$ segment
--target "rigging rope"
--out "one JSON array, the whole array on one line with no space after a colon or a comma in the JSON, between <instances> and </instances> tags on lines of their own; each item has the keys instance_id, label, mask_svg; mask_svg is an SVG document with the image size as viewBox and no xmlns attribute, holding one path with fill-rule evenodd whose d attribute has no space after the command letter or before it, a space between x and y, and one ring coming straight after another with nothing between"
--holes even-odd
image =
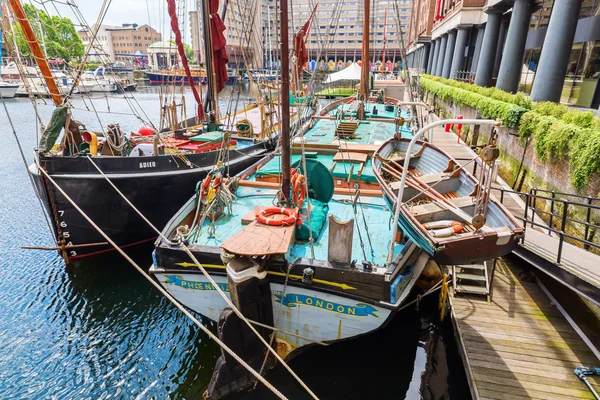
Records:
<instances>
[{"instance_id":1,"label":"rigging rope","mask_svg":"<svg viewBox=\"0 0 600 400\"><path fill-rule=\"evenodd\" d=\"M318 399L317 397L300 378L266 341L232 302L201 264L183 241L177 243L196 265L217 291L239 318L247 324L247 325L265 346L270 353L280 362L304 389L310 394L313 399ZM127 203L162 239L171 244L177 244L172 242L167 238L142 214L112 182L103 172L92 159L88 154L87 158L98 171L115 190ZM108 236L103 235L111 244L120 250ZM66 196L60 187L60 191ZM94 226L90 219L86 218Z\"/></svg>"},{"instance_id":2,"label":"rigging rope","mask_svg":"<svg viewBox=\"0 0 600 400\"><path fill-rule=\"evenodd\" d=\"M126 253L70 198L50 176L49 174L38 165L39 169L46 177L69 202L118 252L153 286L170 301L208 336L213 340L224 350L237 361L257 379L276 395L279 399L286 399L286 397L273 386L262 376L249 365L224 343L210 330L206 327L182 305L176 299L148 274Z\"/></svg>"}]
</instances>

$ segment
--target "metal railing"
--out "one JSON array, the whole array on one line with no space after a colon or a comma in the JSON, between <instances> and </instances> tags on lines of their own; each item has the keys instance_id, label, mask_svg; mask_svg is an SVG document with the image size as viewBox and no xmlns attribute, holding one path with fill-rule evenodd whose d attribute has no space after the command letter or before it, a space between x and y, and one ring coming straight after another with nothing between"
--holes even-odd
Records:
<instances>
[{"instance_id":1,"label":"metal railing","mask_svg":"<svg viewBox=\"0 0 600 400\"><path fill-rule=\"evenodd\" d=\"M455 71L455 80L468 83L474 83L475 77L475 73L470 71L457 71L459 70Z\"/></svg>"},{"instance_id":2,"label":"metal railing","mask_svg":"<svg viewBox=\"0 0 600 400\"><path fill-rule=\"evenodd\" d=\"M549 236L553 234L558 235L559 243L556 260L550 260L557 264L561 263L564 242L566 238L575 245L589 251L590 247L600 250L600 244L593 242L593 235L600 226L591 219L594 212L600 214L600 198L577 195L540 189L531 189L528 193L493 187L493 191L500 192L500 202L504 204L505 194L517 194L525 203L524 213L523 217L515 215L516 218L523 222L523 227L526 232L527 225L541 228L547 231ZM573 227L584 225L583 235L573 234L566 232L569 223ZM540 220L543 215L548 218L548 223L536 221L536 215ZM585 214L585 219L580 219L577 215L577 208ZM539 207L541 201L546 203L546 209Z\"/></svg>"}]
</instances>

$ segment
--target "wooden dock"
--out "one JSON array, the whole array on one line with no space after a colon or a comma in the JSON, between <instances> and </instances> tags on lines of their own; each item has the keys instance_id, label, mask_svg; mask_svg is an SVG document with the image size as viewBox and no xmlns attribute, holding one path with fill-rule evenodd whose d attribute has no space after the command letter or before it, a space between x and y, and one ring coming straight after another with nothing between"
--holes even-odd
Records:
<instances>
[{"instance_id":1,"label":"wooden dock","mask_svg":"<svg viewBox=\"0 0 600 400\"><path fill-rule=\"evenodd\" d=\"M600 362L550 300L537 283L523 282L518 279L519 270L514 266L509 266L505 260L499 260L492 284L492 300L489 305L485 297L473 295L452 295L450 299L453 323L459 348L465 367L473 399L594 399L593 393L574 375L574 369L579 366L599 366ZM600 257L565 243L563 250L563 265L600 282ZM433 130L433 143L464 164L475 157L475 153L453 133L444 132L442 126ZM539 227L533 228L527 226L524 246L549 257L556 255L558 239ZM524 202L516 194L505 194L502 204L517 217L524 217ZM596 390L600 392L600 379L596 377L590 379ZM506 184L500 179L493 186L508 189ZM540 217L532 216L542 223Z\"/></svg>"},{"instance_id":2,"label":"wooden dock","mask_svg":"<svg viewBox=\"0 0 600 400\"><path fill-rule=\"evenodd\" d=\"M489 305L483 296L458 295L450 298L452 309L452 317L460 352L466 370L473 399L594 399L592 393L575 375L573 371L578 366L597 366L600 362L577 334L536 283L522 282L517 277L518 270L499 259L493 283L493 299ZM600 379L596 377L590 379L596 390L600 391Z\"/></svg>"}]
</instances>

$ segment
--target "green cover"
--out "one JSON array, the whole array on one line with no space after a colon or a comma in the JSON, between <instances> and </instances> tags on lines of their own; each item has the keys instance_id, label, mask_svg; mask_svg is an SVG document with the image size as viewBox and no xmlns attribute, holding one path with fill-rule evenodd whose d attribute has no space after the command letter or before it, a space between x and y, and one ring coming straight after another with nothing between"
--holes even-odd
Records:
<instances>
[{"instance_id":1,"label":"green cover","mask_svg":"<svg viewBox=\"0 0 600 400\"><path fill-rule=\"evenodd\" d=\"M311 159L307 157L306 162L307 173L303 172L301 160L292 163L292 167L297 169L301 173L305 175L308 181L309 186L308 190L309 192L307 197L317 200L321 202L327 203L332 199L334 192L334 183L332 175L328 168L322 163L315 159Z\"/></svg>"},{"instance_id":2,"label":"green cover","mask_svg":"<svg viewBox=\"0 0 600 400\"><path fill-rule=\"evenodd\" d=\"M312 236L314 240L320 235L327 219L329 208L328 204L314 199L310 199L310 203L312 207L312 211L310 215L310 226L308 220L308 215L304 215L307 211L306 207L300 217L302 222L300 226L296 226L296 232L295 230L296 239L302 241L309 240L310 236L310 231L312 231Z\"/></svg>"},{"instance_id":3,"label":"green cover","mask_svg":"<svg viewBox=\"0 0 600 400\"><path fill-rule=\"evenodd\" d=\"M203 133L199 135L191 137L190 140L194 142L210 142L212 143L222 141L224 135L223 131L217 130L218 131L214 131Z\"/></svg>"},{"instance_id":4,"label":"green cover","mask_svg":"<svg viewBox=\"0 0 600 400\"><path fill-rule=\"evenodd\" d=\"M68 106L62 106L56 108L53 112L50 121L45 129L39 144L39 150L42 152L46 152L50 151L56 142L65 124L68 112Z\"/></svg>"}]
</instances>

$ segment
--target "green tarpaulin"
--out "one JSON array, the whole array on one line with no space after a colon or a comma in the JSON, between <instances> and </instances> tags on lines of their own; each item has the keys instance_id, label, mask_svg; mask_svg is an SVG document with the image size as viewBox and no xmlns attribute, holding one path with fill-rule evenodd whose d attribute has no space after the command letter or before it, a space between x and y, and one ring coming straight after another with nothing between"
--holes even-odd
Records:
<instances>
[{"instance_id":1,"label":"green tarpaulin","mask_svg":"<svg viewBox=\"0 0 600 400\"><path fill-rule=\"evenodd\" d=\"M62 107L58 107L53 111L52 116L44 132L40 141L39 148L40 151L45 152L51 150L60 135L61 132L64 127L68 112L68 106L64 106Z\"/></svg>"},{"instance_id":2,"label":"green tarpaulin","mask_svg":"<svg viewBox=\"0 0 600 400\"><path fill-rule=\"evenodd\" d=\"M320 234L326 221L329 209L328 203L323 203L314 199L310 199L312 211L310 215L310 224L309 226L308 216L302 214L307 213L306 206L300 216L302 222L300 226L296 226L296 240L309 240L310 236L310 232L312 229L312 236L315 240Z\"/></svg>"},{"instance_id":3,"label":"green tarpaulin","mask_svg":"<svg viewBox=\"0 0 600 400\"><path fill-rule=\"evenodd\" d=\"M212 143L222 141L224 133L220 130L216 130L218 131L215 131L203 133L199 135L191 137L190 140L194 142L210 142Z\"/></svg>"}]
</instances>

